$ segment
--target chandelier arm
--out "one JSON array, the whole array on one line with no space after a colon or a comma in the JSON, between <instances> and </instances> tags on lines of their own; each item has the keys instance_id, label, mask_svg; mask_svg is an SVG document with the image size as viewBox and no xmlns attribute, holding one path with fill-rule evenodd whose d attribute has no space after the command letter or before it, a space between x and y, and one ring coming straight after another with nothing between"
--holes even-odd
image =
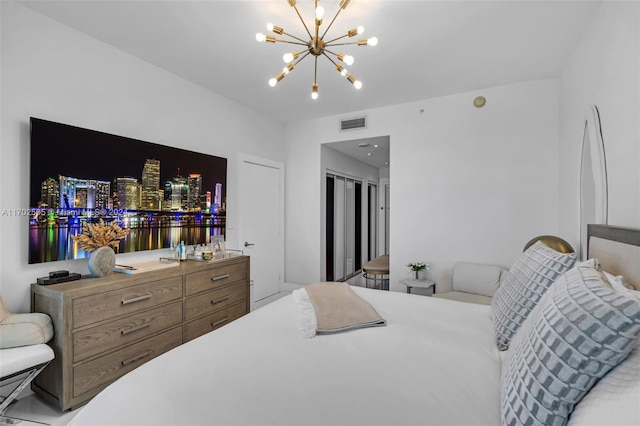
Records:
<instances>
[{"instance_id":1,"label":"chandelier arm","mask_svg":"<svg viewBox=\"0 0 640 426\"><path fill-rule=\"evenodd\" d=\"M325 53L327 51L323 51L322 53L328 60L334 64L334 66L338 67L338 65L330 56ZM332 53L331 51L330 53Z\"/></svg>"},{"instance_id":2,"label":"chandelier arm","mask_svg":"<svg viewBox=\"0 0 640 426\"><path fill-rule=\"evenodd\" d=\"M340 13L342 9L343 8L339 8L337 12L325 30L322 36L321 35L321 39L324 39L325 36L336 19Z\"/></svg>"},{"instance_id":3,"label":"chandelier arm","mask_svg":"<svg viewBox=\"0 0 640 426\"><path fill-rule=\"evenodd\" d=\"M338 43L330 44L330 42L325 43L325 46L336 46L351 45L355 45L359 44L357 41L356 42L352 42ZM333 39L332 41L334 41Z\"/></svg>"},{"instance_id":4,"label":"chandelier arm","mask_svg":"<svg viewBox=\"0 0 640 426\"><path fill-rule=\"evenodd\" d=\"M307 52L296 61L295 64L296 65L298 64L309 55L309 52Z\"/></svg>"},{"instance_id":5,"label":"chandelier arm","mask_svg":"<svg viewBox=\"0 0 640 426\"><path fill-rule=\"evenodd\" d=\"M319 38L318 37L320 24L317 18L316 12L318 7L318 0L314 0L314 19L315 35L315 39Z\"/></svg>"},{"instance_id":6,"label":"chandelier arm","mask_svg":"<svg viewBox=\"0 0 640 426\"><path fill-rule=\"evenodd\" d=\"M333 42L349 36L348 32L347 34L341 36L326 42L325 41L325 45L328 45Z\"/></svg>"},{"instance_id":7,"label":"chandelier arm","mask_svg":"<svg viewBox=\"0 0 640 426\"><path fill-rule=\"evenodd\" d=\"M333 55L337 58L338 57L338 53L337 55L336 53L329 50L325 48L323 51L323 54L325 54L325 56L330 57L324 52L327 52Z\"/></svg>"},{"instance_id":8,"label":"chandelier arm","mask_svg":"<svg viewBox=\"0 0 640 426\"><path fill-rule=\"evenodd\" d=\"M314 83L318 84L317 83L317 76L318 60L318 56L315 56L314 74Z\"/></svg>"},{"instance_id":9,"label":"chandelier arm","mask_svg":"<svg viewBox=\"0 0 640 426\"><path fill-rule=\"evenodd\" d=\"M307 41L304 40L300 38L288 33L283 31L283 35L285 35L296 40L300 41L302 43L307 44Z\"/></svg>"},{"instance_id":10,"label":"chandelier arm","mask_svg":"<svg viewBox=\"0 0 640 426\"><path fill-rule=\"evenodd\" d=\"M301 15L296 5L293 6L293 7L297 14L300 20L303 25L309 36L309 38L313 38L313 37Z\"/></svg>"},{"instance_id":11,"label":"chandelier arm","mask_svg":"<svg viewBox=\"0 0 640 426\"><path fill-rule=\"evenodd\" d=\"M291 40L276 39L275 42L280 43L284 43L297 45L308 46L308 44L306 43L290 41Z\"/></svg>"}]
</instances>

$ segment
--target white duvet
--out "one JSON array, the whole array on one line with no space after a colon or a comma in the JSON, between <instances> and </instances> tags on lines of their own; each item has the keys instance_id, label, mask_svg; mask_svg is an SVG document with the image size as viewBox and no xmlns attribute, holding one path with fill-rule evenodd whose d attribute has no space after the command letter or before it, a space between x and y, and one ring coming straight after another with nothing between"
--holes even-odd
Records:
<instances>
[{"instance_id":1,"label":"white duvet","mask_svg":"<svg viewBox=\"0 0 640 426\"><path fill-rule=\"evenodd\" d=\"M366 289L355 287L355 291L372 305L387 322L387 326L360 329L306 339L299 334L296 308L292 296L287 296L223 327L177 348L143 365L112 384L80 410L71 423L75 426L88 425L500 425L500 363L488 306L465 303L395 292Z\"/></svg>"}]
</instances>

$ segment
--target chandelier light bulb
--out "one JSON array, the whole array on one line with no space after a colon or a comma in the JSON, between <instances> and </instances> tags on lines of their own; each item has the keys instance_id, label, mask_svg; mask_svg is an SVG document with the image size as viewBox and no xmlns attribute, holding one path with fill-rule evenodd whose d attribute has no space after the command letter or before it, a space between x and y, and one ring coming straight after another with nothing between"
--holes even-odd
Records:
<instances>
[{"instance_id":1,"label":"chandelier light bulb","mask_svg":"<svg viewBox=\"0 0 640 426\"><path fill-rule=\"evenodd\" d=\"M378 42L378 38L376 37L372 37L368 39L368 43L366 43L370 46L377 46Z\"/></svg>"},{"instance_id":2,"label":"chandelier light bulb","mask_svg":"<svg viewBox=\"0 0 640 426\"><path fill-rule=\"evenodd\" d=\"M348 74L346 78L353 84L356 89L360 89L362 87L362 83L358 80L357 81L356 77L351 74Z\"/></svg>"},{"instance_id":3,"label":"chandelier light bulb","mask_svg":"<svg viewBox=\"0 0 640 426\"><path fill-rule=\"evenodd\" d=\"M266 36L265 35L261 33L257 33L256 36L256 41L259 42L264 42L266 40Z\"/></svg>"},{"instance_id":4,"label":"chandelier light bulb","mask_svg":"<svg viewBox=\"0 0 640 426\"><path fill-rule=\"evenodd\" d=\"M364 27L362 26L358 26L357 29L357 34L362 34L364 31Z\"/></svg>"},{"instance_id":5,"label":"chandelier light bulb","mask_svg":"<svg viewBox=\"0 0 640 426\"><path fill-rule=\"evenodd\" d=\"M294 55L291 53L287 53L283 55L283 61L288 64L289 63L291 63L294 59Z\"/></svg>"},{"instance_id":6,"label":"chandelier light bulb","mask_svg":"<svg viewBox=\"0 0 640 426\"><path fill-rule=\"evenodd\" d=\"M287 66L283 68L283 72L285 76L286 75L294 69L295 69L296 64L294 63L292 63Z\"/></svg>"},{"instance_id":7,"label":"chandelier light bulb","mask_svg":"<svg viewBox=\"0 0 640 426\"><path fill-rule=\"evenodd\" d=\"M348 71L343 67L339 64L335 64L337 70L341 75L342 76L346 77L348 75Z\"/></svg>"},{"instance_id":8,"label":"chandelier light bulb","mask_svg":"<svg viewBox=\"0 0 640 426\"><path fill-rule=\"evenodd\" d=\"M279 81L283 79L286 74L284 70L273 78L269 80L269 85L272 87L274 87ZM293 69L292 66L291 69Z\"/></svg>"},{"instance_id":9,"label":"chandelier light bulb","mask_svg":"<svg viewBox=\"0 0 640 426\"><path fill-rule=\"evenodd\" d=\"M354 57L349 55L345 55L343 60L346 64L350 66L353 65L354 61Z\"/></svg>"},{"instance_id":10,"label":"chandelier light bulb","mask_svg":"<svg viewBox=\"0 0 640 426\"><path fill-rule=\"evenodd\" d=\"M315 10L315 16L317 20L322 20L324 16L325 11L323 7L322 6L318 6Z\"/></svg>"},{"instance_id":11,"label":"chandelier light bulb","mask_svg":"<svg viewBox=\"0 0 640 426\"><path fill-rule=\"evenodd\" d=\"M266 27L268 31L272 32L274 28L274 24L272 23L267 23Z\"/></svg>"},{"instance_id":12,"label":"chandelier light bulb","mask_svg":"<svg viewBox=\"0 0 640 426\"><path fill-rule=\"evenodd\" d=\"M314 82L312 86L312 92L311 96L313 100L316 100L318 97L318 87L317 83Z\"/></svg>"}]
</instances>

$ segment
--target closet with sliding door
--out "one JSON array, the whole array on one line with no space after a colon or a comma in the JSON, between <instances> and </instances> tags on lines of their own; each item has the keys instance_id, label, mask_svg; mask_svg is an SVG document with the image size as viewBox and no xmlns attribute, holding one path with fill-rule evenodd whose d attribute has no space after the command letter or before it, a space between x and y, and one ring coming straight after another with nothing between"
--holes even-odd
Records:
<instances>
[{"instance_id":1,"label":"closet with sliding door","mask_svg":"<svg viewBox=\"0 0 640 426\"><path fill-rule=\"evenodd\" d=\"M365 187L361 179L354 178L334 173L326 173L326 281L345 281L361 272L363 260L368 260L376 256L376 240L377 209L376 184L367 183ZM368 225L363 229L364 224Z\"/></svg>"}]
</instances>

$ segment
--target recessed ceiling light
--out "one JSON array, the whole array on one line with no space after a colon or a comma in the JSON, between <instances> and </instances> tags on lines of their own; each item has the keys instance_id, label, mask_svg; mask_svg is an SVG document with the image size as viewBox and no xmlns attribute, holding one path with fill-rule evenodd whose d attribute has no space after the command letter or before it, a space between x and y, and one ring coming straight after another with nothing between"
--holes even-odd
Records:
<instances>
[{"instance_id":1,"label":"recessed ceiling light","mask_svg":"<svg viewBox=\"0 0 640 426\"><path fill-rule=\"evenodd\" d=\"M380 146L377 144L375 144L374 147L377 148Z\"/></svg>"},{"instance_id":2,"label":"recessed ceiling light","mask_svg":"<svg viewBox=\"0 0 640 426\"><path fill-rule=\"evenodd\" d=\"M371 145L368 143L359 143L358 146L359 147L363 148L368 147Z\"/></svg>"},{"instance_id":3,"label":"recessed ceiling light","mask_svg":"<svg viewBox=\"0 0 640 426\"><path fill-rule=\"evenodd\" d=\"M373 154L370 152L366 155L370 156Z\"/></svg>"}]
</instances>

